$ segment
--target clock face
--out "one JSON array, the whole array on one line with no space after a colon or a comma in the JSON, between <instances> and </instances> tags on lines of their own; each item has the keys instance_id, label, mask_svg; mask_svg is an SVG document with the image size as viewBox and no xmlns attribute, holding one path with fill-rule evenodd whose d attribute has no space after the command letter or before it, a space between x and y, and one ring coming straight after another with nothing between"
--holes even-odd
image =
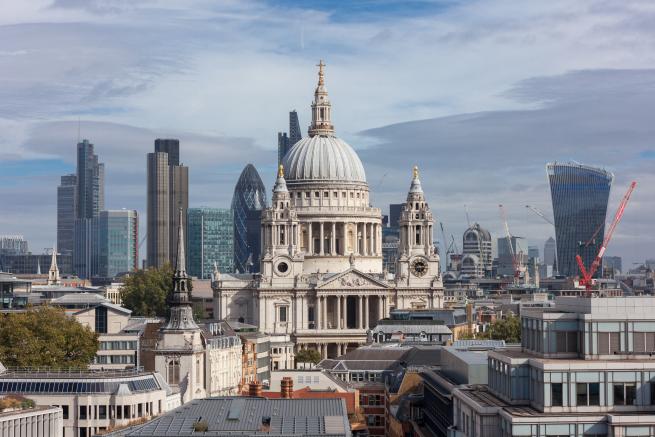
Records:
<instances>
[{"instance_id":1,"label":"clock face","mask_svg":"<svg viewBox=\"0 0 655 437\"><path fill-rule=\"evenodd\" d=\"M428 270L428 266L425 260L421 259L415 259L411 264L411 271L415 276L420 277L424 276L427 272Z\"/></svg>"}]
</instances>

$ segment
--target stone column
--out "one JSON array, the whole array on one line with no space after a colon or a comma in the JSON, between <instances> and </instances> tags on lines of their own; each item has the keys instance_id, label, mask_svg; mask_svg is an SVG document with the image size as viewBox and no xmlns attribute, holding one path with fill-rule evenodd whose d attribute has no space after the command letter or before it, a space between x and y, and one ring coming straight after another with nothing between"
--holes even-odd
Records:
<instances>
[{"instance_id":1,"label":"stone column","mask_svg":"<svg viewBox=\"0 0 655 437\"><path fill-rule=\"evenodd\" d=\"M343 329L347 329L347 296L342 296L342 306L343 304L342 313L342 320L343 320L340 326Z\"/></svg>"},{"instance_id":2,"label":"stone column","mask_svg":"<svg viewBox=\"0 0 655 437\"><path fill-rule=\"evenodd\" d=\"M337 255L336 248L336 222L332 222L331 235L331 241L330 254L333 255Z\"/></svg>"},{"instance_id":3,"label":"stone column","mask_svg":"<svg viewBox=\"0 0 655 437\"><path fill-rule=\"evenodd\" d=\"M365 303L364 310L364 329L369 329L370 325L369 316L369 296L364 296L364 305Z\"/></svg>"},{"instance_id":4,"label":"stone column","mask_svg":"<svg viewBox=\"0 0 655 437\"><path fill-rule=\"evenodd\" d=\"M362 227L362 255L366 256L366 255L370 254L368 253L367 240L367 230L368 224L363 222Z\"/></svg>"},{"instance_id":5,"label":"stone column","mask_svg":"<svg viewBox=\"0 0 655 437\"><path fill-rule=\"evenodd\" d=\"M261 297L260 296L257 302L258 303L259 317L258 324L260 331L264 331L265 327L265 303L263 298Z\"/></svg>"},{"instance_id":6,"label":"stone column","mask_svg":"<svg viewBox=\"0 0 655 437\"><path fill-rule=\"evenodd\" d=\"M319 243L320 250L319 254L322 255L324 255L324 222L320 222L320 245Z\"/></svg>"},{"instance_id":7,"label":"stone column","mask_svg":"<svg viewBox=\"0 0 655 437\"><path fill-rule=\"evenodd\" d=\"M340 329L341 323L341 300L342 296L336 296L336 318L335 329Z\"/></svg>"},{"instance_id":8,"label":"stone column","mask_svg":"<svg viewBox=\"0 0 655 437\"><path fill-rule=\"evenodd\" d=\"M313 243L312 228L312 224L310 221L308 224L307 222L308 233L307 231L308 239L308 243L307 241L308 247L306 248L306 252L311 255L313 254Z\"/></svg>"},{"instance_id":9,"label":"stone column","mask_svg":"<svg viewBox=\"0 0 655 437\"><path fill-rule=\"evenodd\" d=\"M357 304L357 328L359 329L363 329L363 296L359 295L358 297Z\"/></svg>"}]
</instances>

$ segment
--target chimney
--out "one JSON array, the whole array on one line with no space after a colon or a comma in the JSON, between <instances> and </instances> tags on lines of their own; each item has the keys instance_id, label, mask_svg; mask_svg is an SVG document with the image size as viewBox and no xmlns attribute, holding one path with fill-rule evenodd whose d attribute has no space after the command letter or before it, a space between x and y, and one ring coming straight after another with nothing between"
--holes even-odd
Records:
<instances>
[{"instance_id":1,"label":"chimney","mask_svg":"<svg viewBox=\"0 0 655 437\"><path fill-rule=\"evenodd\" d=\"M252 397L261 397L262 395L262 385L258 381L254 381L249 384L249 396Z\"/></svg>"},{"instance_id":2,"label":"chimney","mask_svg":"<svg viewBox=\"0 0 655 437\"><path fill-rule=\"evenodd\" d=\"M281 398L290 399L293 397L293 379L290 377L283 377L281 381Z\"/></svg>"}]
</instances>

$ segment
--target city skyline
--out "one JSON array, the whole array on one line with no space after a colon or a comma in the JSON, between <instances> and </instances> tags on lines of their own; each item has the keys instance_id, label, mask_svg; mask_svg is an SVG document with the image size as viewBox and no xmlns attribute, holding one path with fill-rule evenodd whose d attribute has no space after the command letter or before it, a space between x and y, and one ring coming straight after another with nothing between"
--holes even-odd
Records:
<instances>
[{"instance_id":1,"label":"city skyline","mask_svg":"<svg viewBox=\"0 0 655 437\"><path fill-rule=\"evenodd\" d=\"M654 199L652 165L655 153L649 141L653 133L647 119L655 100L653 62L643 49L654 36L648 26L626 25L652 13L636 2L610 11L590 2L586 7L557 3L535 7L510 5L513 18L537 18L529 25L504 28L511 21L501 16L508 3L492 2L413 4L401 12L395 3L369 14L358 8L331 12L319 3L314 11L297 9L284 2L233 5L221 10L197 9L196 24L208 27L219 20L235 33L273 21L292 23L248 40L257 43L225 66L219 59L223 49L219 42L205 53L192 52L184 68L173 61L156 69L130 30L146 18L147 12L141 8L107 11L98 5L83 9L65 2L37 11L28 2L0 19L0 29L7 37L0 50L1 78L16 84L0 111L1 138L0 169L10 181L0 192L9 206L0 222L4 234L25 234L33 251L52 246L56 233L56 186L61 175L74 172L74 150L78 132L91 141L107 166L107 209L137 209L145 231L145 157L156 137L179 137L190 173L189 206L227 207L240 171L251 159L262 176L269 196L275 174L275 133L287 123L288 111L298 107L304 135L308 118L306 90L315 78L306 69L323 57L335 79L328 89L337 103L334 121L365 162L373 193L372 204L383 208L402 201L406 168L418 163L434 214L457 239L467 226L464 205L468 205L471 217L497 237L504 235L496 204L507 206L511 231L540 246L555 231L523 207L529 202L552 216L545 162L574 160L604 167L617 175L608 206L608 220L632 178L640 183L607 255L623 255L625 267L648 256L654 237L647 232ZM87 25L69 30L81 61L73 83L61 75L71 67L54 62L38 73L17 79L28 65L42 65L35 52L56 49L62 41L34 42L53 22L59 33L73 18ZM101 23L110 33L127 26L122 42L100 42ZM91 62L114 51L116 64L104 70ZM626 35L609 48L590 43L602 34L600 41L609 41L613 35ZM186 45L204 37L192 33L171 50L185 50ZM318 22L320 33L304 31L306 19ZM447 25L441 30L430 29L422 16ZM52 81L76 90L70 94L44 84ZM164 99L179 102L175 110L157 108ZM168 24L181 24L163 8L159 11ZM500 65L473 54L494 53ZM143 64L130 64L129 55L143 54ZM399 65L388 65L385 59L394 50ZM402 33L417 47L404 51ZM205 96L195 90L213 78ZM556 18L565 11L575 18L569 22ZM594 27L604 19L610 20L602 32ZM475 32L476 26L488 30L485 36ZM96 45L100 54L90 54L87 49ZM161 48L153 42L153 57ZM214 82L230 83L228 90ZM551 27L557 38L544 31ZM232 41L221 32L221 41Z\"/></svg>"}]
</instances>

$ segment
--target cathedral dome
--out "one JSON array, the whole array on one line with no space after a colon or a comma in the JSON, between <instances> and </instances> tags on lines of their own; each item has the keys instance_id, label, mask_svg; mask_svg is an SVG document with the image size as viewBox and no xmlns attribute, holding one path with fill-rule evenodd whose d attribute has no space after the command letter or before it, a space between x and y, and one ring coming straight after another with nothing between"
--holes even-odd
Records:
<instances>
[{"instance_id":1,"label":"cathedral dome","mask_svg":"<svg viewBox=\"0 0 655 437\"><path fill-rule=\"evenodd\" d=\"M366 183L365 171L361 161L353 148L344 141L335 136L316 135L304 138L294 145L290 151L285 156L283 164L287 181L332 181Z\"/></svg>"},{"instance_id":2,"label":"cathedral dome","mask_svg":"<svg viewBox=\"0 0 655 437\"><path fill-rule=\"evenodd\" d=\"M325 85L324 70L325 65L322 61L319 63L318 82L311 107L312 111L312 122L309 129L309 137L303 138L292 147L283 159L283 164L287 182L321 182L326 181L342 183L366 184L365 172L361 161L355 151L344 141L335 136L331 118L332 108Z\"/></svg>"}]
</instances>

